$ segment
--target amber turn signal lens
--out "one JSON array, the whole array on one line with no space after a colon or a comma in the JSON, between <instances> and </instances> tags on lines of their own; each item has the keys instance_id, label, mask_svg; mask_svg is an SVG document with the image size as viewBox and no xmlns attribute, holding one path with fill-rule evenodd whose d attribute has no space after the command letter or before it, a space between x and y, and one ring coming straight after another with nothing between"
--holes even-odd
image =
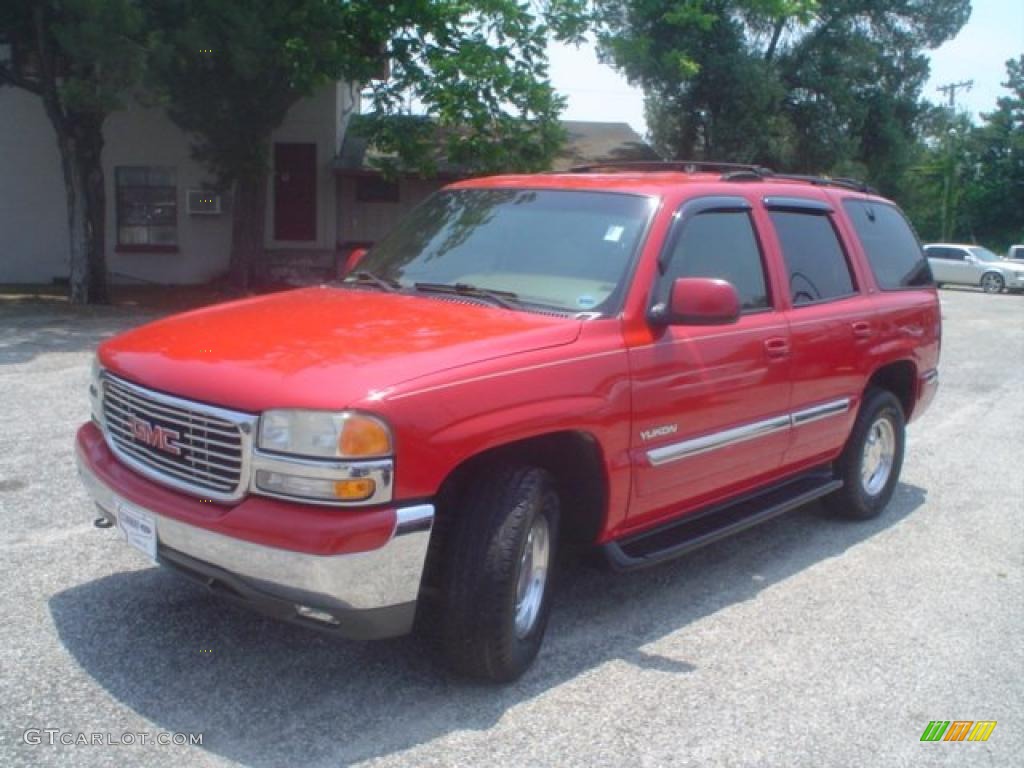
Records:
<instances>
[{"instance_id":1,"label":"amber turn signal lens","mask_svg":"<svg viewBox=\"0 0 1024 768\"><path fill-rule=\"evenodd\" d=\"M365 478L336 481L334 487L335 494L338 499L348 501L360 501L369 498L374 494L376 487L374 480Z\"/></svg>"},{"instance_id":2,"label":"amber turn signal lens","mask_svg":"<svg viewBox=\"0 0 1024 768\"><path fill-rule=\"evenodd\" d=\"M391 443L389 431L382 423L375 419L370 417L355 414L346 418L339 439L339 452L342 457L361 457L384 456L391 453Z\"/></svg>"}]
</instances>

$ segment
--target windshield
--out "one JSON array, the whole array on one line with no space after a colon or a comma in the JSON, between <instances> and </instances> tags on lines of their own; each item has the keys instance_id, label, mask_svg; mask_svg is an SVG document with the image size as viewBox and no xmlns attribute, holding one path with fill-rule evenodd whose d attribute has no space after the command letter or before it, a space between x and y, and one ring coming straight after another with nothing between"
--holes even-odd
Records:
<instances>
[{"instance_id":1,"label":"windshield","mask_svg":"<svg viewBox=\"0 0 1024 768\"><path fill-rule=\"evenodd\" d=\"M973 255L974 255L981 261L989 262L996 261L1001 261L1000 257L991 251L983 247L974 246L969 249Z\"/></svg>"},{"instance_id":2,"label":"windshield","mask_svg":"<svg viewBox=\"0 0 1024 768\"><path fill-rule=\"evenodd\" d=\"M440 284L511 293L523 304L534 304L575 312L615 312L620 304L625 275L634 257L656 201L651 198L627 194L568 190L474 189L440 191L417 208L360 262L359 270L399 284L406 289Z\"/></svg>"}]
</instances>

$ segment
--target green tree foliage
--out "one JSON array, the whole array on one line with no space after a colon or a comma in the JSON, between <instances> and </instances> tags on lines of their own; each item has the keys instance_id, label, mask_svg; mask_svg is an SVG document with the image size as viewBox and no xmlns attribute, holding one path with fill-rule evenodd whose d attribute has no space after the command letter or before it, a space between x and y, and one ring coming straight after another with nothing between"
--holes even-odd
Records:
<instances>
[{"instance_id":1,"label":"green tree foliage","mask_svg":"<svg viewBox=\"0 0 1024 768\"><path fill-rule=\"evenodd\" d=\"M104 302L107 296L105 260L105 186L101 160L103 145L103 126L107 117L122 105L123 98L141 79L145 63L144 26L138 3L133 0L36 0L3 4L0 8L0 34L10 45L11 57L0 65L0 86L15 86L39 98L52 125L60 154L66 195L70 240L70 297L75 303Z\"/></svg>"},{"instance_id":2,"label":"green tree foliage","mask_svg":"<svg viewBox=\"0 0 1024 768\"><path fill-rule=\"evenodd\" d=\"M398 156L403 165L429 172L442 156L486 170L543 168L558 149L562 137L557 117L564 103L548 84L545 46L549 38L573 39L582 34L582 1L550 0L542 4L508 0L396 0L386 3L370 0L158 0L151 5L152 26L159 32L153 63L153 83L166 99L171 119L195 137L195 153L217 176L222 185L234 184L231 278L236 285L246 287L262 243L270 135L297 101L333 81L353 81L370 85L370 118L362 123L375 145ZM412 101L431 122L398 119ZM375 79L385 61L391 63L389 78Z\"/></svg>"},{"instance_id":3,"label":"green tree foliage","mask_svg":"<svg viewBox=\"0 0 1024 768\"><path fill-rule=\"evenodd\" d=\"M1006 62L1007 78L1003 84L1009 94L998 99L995 111L981 115L981 122L975 125L964 113L955 113L947 107L927 107L918 123L919 139L898 197L924 240L976 242L1002 252L1010 244L1024 242L1024 56Z\"/></svg>"},{"instance_id":4,"label":"green tree foliage","mask_svg":"<svg viewBox=\"0 0 1024 768\"><path fill-rule=\"evenodd\" d=\"M605 0L596 3L600 49L607 60L644 88L649 123L656 146L666 155L760 163L788 170L865 175L888 192L898 189L913 156L914 124L919 116L919 94L929 71L922 50L935 47L956 34L969 16L969 0L690 0Z\"/></svg>"},{"instance_id":5,"label":"green tree foliage","mask_svg":"<svg viewBox=\"0 0 1024 768\"><path fill-rule=\"evenodd\" d=\"M1024 54L1007 62L1007 78L1003 85L1010 93L999 99L995 111L983 115L983 122L970 133L970 148L971 176L964 192L965 227L971 235L983 236L987 244L1001 248L1014 243L1024 243Z\"/></svg>"}]
</instances>

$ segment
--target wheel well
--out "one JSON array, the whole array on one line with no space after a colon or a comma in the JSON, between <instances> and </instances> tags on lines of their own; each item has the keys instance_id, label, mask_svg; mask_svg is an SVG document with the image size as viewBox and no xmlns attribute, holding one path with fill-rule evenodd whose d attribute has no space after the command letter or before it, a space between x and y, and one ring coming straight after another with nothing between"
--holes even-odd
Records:
<instances>
[{"instance_id":1,"label":"wheel well","mask_svg":"<svg viewBox=\"0 0 1024 768\"><path fill-rule=\"evenodd\" d=\"M465 481L495 462L521 463L544 468L555 477L560 498L562 518L561 534L562 542L576 548L586 547L596 540L605 518L608 494L608 483L601 450L597 440L589 433L574 431L563 431L534 437L492 448L466 460L450 473L443 483L438 495L438 514L442 517L447 509L451 509Z\"/></svg>"},{"instance_id":2,"label":"wheel well","mask_svg":"<svg viewBox=\"0 0 1024 768\"><path fill-rule=\"evenodd\" d=\"M904 417L909 421L915 400L915 390L916 368L911 361L900 361L880 367L872 376L868 385L888 390L894 394L900 401L904 411Z\"/></svg>"}]
</instances>

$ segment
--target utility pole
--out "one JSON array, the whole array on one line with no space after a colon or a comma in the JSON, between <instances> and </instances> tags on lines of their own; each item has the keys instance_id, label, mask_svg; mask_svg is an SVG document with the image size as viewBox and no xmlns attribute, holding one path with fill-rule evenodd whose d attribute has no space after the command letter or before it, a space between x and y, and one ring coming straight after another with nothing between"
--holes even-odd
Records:
<instances>
[{"instance_id":1,"label":"utility pole","mask_svg":"<svg viewBox=\"0 0 1024 768\"><path fill-rule=\"evenodd\" d=\"M948 103L951 123L946 135L947 151L947 158L944 182L941 217L941 237L943 241L949 241L952 237L955 218L954 181L956 173L955 136L955 129L952 122L956 114L956 96L959 89L971 90L973 86L973 79L946 84L937 88L938 91L948 96Z\"/></svg>"},{"instance_id":2,"label":"utility pole","mask_svg":"<svg viewBox=\"0 0 1024 768\"><path fill-rule=\"evenodd\" d=\"M973 86L973 80L966 80L937 87L938 91L948 95L949 107L951 111L955 111L956 101L956 94L958 90L962 89L970 91Z\"/></svg>"}]
</instances>

